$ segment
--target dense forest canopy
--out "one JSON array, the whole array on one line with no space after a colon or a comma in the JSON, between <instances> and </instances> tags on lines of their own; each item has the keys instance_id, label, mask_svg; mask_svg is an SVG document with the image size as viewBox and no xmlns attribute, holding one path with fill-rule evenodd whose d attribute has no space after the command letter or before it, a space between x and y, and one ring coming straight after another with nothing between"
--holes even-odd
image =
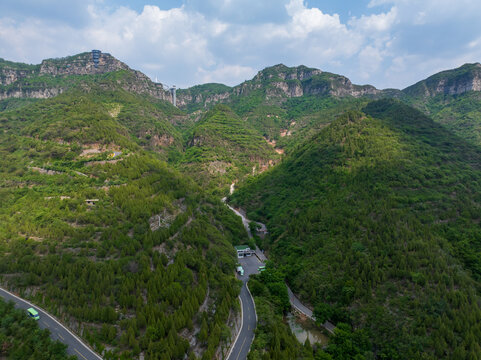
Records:
<instances>
[{"instance_id":1,"label":"dense forest canopy","mask_svg":"<svg viewBox=\"0 0 481 360\"><path fill-rule=\"evenodd\" d=\"M371 351L382 358L433 358L445 357L460 358L458 354L478 354L480 349L476 339L480 334L479 318L481 314L478 295L480 272L479 254L481 189L479 184L481 157L480 150L454 135L419 112L398 102L388 100L370 103L360 112L348 112L307 141L275 168L240 187L231 199L248 210L248 217L266 222L271 232L269 239L263 244L286 275L289 284L309 302L324 309L333 321L348 322L356 328L368 329L373 343Z\"/></svg>"}]
</instances>

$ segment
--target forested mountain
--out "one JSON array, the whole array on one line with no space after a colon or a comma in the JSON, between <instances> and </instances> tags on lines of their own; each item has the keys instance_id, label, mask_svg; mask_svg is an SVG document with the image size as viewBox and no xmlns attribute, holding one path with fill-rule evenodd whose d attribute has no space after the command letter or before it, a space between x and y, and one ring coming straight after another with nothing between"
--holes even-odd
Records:
<instances>
[{"instance_id":1,"label":"forested mountain","mask_svg":"<svg viewBox=\"0 0 481 360\"><path fill-rule=\"evenodd\" d=\"M408 103L416 107L455 133L474 144L481 145L481 64L477 63L475 64L465 64L459 68L438 73L403 90L404 95L403 100Z\"/></svg>"},{"instance_id":2,"label":"forested mountain","mask_svg":"<svg viewBox=\"0 0 481 360\"><path fill-rule=\"evenodd\" d=\"M249 217L266 223L271 232L270 238L263 244L279 267L283 270L290 285L307 301L316 306L319 314L336 322L348 322L356 328L368 331L372 354L378 358L403 359L428 358L476 358L480 352L481 329L479 322L481 315L479 292L481 271L478 241L481 235L480 222L481 188L478 180L481 175L481 151L443 128L419 112L396 101L384 100L368 104L361 112L348 112L307 141L275 168L240 186L232 198L236 204L248 210Z\"/></svg>"},{"instance_id":3,"label":"forested mountain","mask_svg":"<svg viewBox=\"0 0 481 360\"><path fill-rule=\"evenodd\" d=\"M0 100L3 100L3 104L0 108L5 107L5 103L14 102L19 98L34 99L43 99L53 97L81 84L91 83L113 74L112 78L115 82L115 87L120 87L132 93L148 95L163 100L170 100L170 93L163 88L162 84L153 83L147 76L140 72L131 69L125 64L109 54L100 52L94 60L94 51L56 59L45 59L41 64L33 65L11 62L0 58ZM118 78L118 74L122 74L122 79Z\"/></svg>"},{"instance_id":4,"label":"forested mountain","mask_svg":"<svg viewBox=\"0 0 481 360\"><path fill-rule=\"evenodd\" d=\"M279 149L289 151L291 146L298 143L298 139L311 135L333 120L333 112L337 115L347 109L358 109L369 100L383 98L394 98L399 99L419 109L460 136L476 144L481 144L479 115L481 83L481 65L477 63L464 65L456 69L443 71L402 90L392 89L379 90L369 85L356 85L343 76L303 66L289 67L281 64L266 68L258 73L254 78L234 87L227 87L221 84L206 84L179 91L179 106L189 112L210 107L216 103L228 103L236 113L248 122L264 136L275 143Z\"/></svg>"},{"instance_id":5,"label":"forested mountain","mask_svg":"<svg viewBox=\"0 0 481 360\"><path fill-rule=\"evenodd\" d=\"M233 274L236 260L232 245L248 241L240 220L219 201L234 180L238 183L232 202L248 211L249 217L267 223L270 235L260 242L272 260L267 271L250 282L258 306L259 326L250 359L372 359L477 359L480 353L481 317L479 292L481 281L480 219L481 191L480 64L471 64L435 75L401 91L354 85L346 77L311 68L277 65L262 70L252 79L233 87L210 83L178 91L176 108L168 91L110 55L101 53L96 64L91 52L30 65L0 60L0 278L2 285L16 291L57 315L108 359L133 359L143 354L146 359L211 359L227 347L236 310L239 285ZM315 307L317 317L335 322L339 330L324 350L298 344L282 318L288 307L284 278L303 299Z\"/></svg>"},{"instance_id":6,"label":"forested mountain","mask_svg":"<svg viewBox=\"0 0 481 360\"><path fill-rule=\"evenodd\" d=\"M261 70L254 78L234 87L229 87L219 84L206 84L178 91L178 103L180 108L189 112L209 109L217 103L228 104L237 115L267 140L279 154L289 150L305 137L311 135L331 121L340 113L347 109L358 108L366 102L366 97L379 97L383 92L371 86L365 86L353 85L350 80L342 76L303 66L295 67L290 67L281 64Z\"/></svg>"},{"instance_id":7,"label":"forested mountain","mask_svg":"<svg viewBox=\"0 0 481 360\"><path fill-rule=\"evenodd\" d=\"M144 95L129 93L120 86L103 89L102 82L89 81L56 97L0 113L0 198L0 270L3 284L51 311L90 342L107 359L133 359L141 353L148 359L182 359L186 356L210 359L230 339L230 330L227 326L233 319L239 287L233 273L235 257L232 245L244 241L246 234L238 218L224 207L219 199L209 197L188 177L178 172L162 160L183 149L181 135L174 127L175 117L183 115L170 104Z\"/></svg>"}]
</instances>

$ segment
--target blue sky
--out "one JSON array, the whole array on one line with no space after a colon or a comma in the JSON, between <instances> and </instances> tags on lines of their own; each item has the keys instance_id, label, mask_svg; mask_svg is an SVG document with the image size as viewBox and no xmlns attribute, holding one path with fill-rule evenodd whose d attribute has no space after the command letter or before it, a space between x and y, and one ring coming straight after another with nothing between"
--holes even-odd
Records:
<instances>
[{"instance_id":1,"label":"blue sky","mask_svg":"<svg viewBox=\"0 0 481 360\"><path fill-rule=\"evenodd\" d=\"M264 67L280 63L290 66L305 65L344 75L359 84L371 84L379 88L403 88L438 71L459 66L465 62L481 62L481 2L477 0L199 0L69 0L1 0L0 5L0 57L14 61L37 63L46 58L67 56L97 48L110 53L134 68L163 83L183 87L209 82L218 82L234 85L251 78Z\"/></svg>"}]
</instances>

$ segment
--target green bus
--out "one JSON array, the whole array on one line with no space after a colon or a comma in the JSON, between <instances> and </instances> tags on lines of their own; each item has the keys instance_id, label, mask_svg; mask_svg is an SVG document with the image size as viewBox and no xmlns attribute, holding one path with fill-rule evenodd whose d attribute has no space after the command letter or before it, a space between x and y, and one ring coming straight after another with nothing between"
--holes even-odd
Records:
<instances>
[{"instance_id":1,"label":"green bus","mask_svg":"<svg viewBox=\"0 0 481 360\"><path fill-rule=\"evenodd\" d=\"M30 317L36 320L39 320L39 315L37 311L33 308L29 308L28 310L27 308L27 312L29 316Z\"/></svg>"},{"instance_id":2,"label":"green bus","mask_svg":"<svg viewBox=\"0 0 481 360\"><path fill-rule=\"evenodd\" d=\"M258 266L258 271L261 272L265 270L266 268L266 266L260 266L259 268Z\"/></svg>"}]
</instances>

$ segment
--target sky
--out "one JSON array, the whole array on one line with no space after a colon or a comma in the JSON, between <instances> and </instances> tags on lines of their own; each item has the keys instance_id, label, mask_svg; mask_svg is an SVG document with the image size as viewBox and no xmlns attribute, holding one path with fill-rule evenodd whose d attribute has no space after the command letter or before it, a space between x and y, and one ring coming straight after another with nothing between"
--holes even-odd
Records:
<instances>
[{"instance_id":1,"label":"sky","mask_svg":"<svg viewBox=\"0 0 481 360\"><path fill-rule=\"evenodd\" d=\"M304 65L347 76L353 83L374 85L378 88L404 88L439 71L460 66L465 63L481 62L481 1L475 0L214 0L0 0L0 57L12 61L39 64L43 59L69 56L96 48L111 54L132 68L143 72L153 80L183 88L209 82L223 83L232 86L250 79L263 68L281 63L290 66Z\"/></svg>"}]
</instances>

